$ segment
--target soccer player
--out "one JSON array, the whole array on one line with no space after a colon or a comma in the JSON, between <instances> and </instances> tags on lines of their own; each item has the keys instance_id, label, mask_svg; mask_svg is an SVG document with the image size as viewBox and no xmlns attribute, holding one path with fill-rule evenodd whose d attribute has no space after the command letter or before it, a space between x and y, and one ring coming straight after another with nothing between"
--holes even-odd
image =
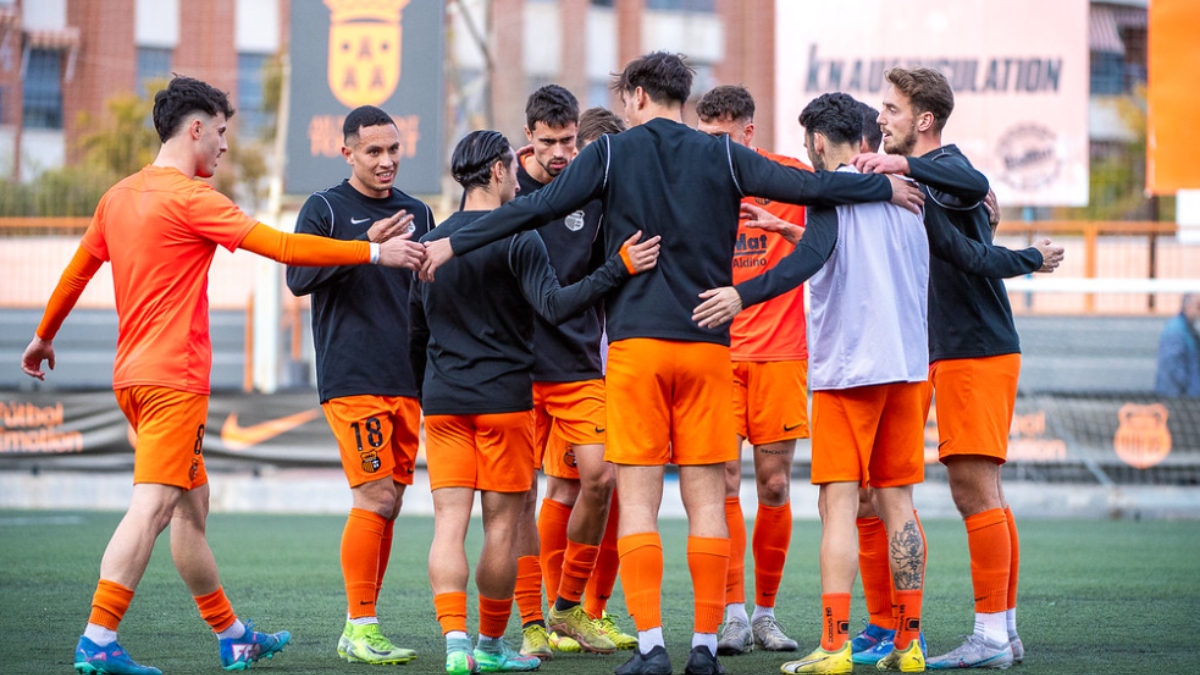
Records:
<instances>
[{"instance_id":1,"label":"soccer player","mask_svg":"<svg viewBox=\"0 0 1200 675\"><path fill-rule=\"evenodd\" d=\"M741 312L730 325L734 386L734 411L739 457L726 465L726 516L731 538L731 553L726 589L725 621L718 643L719 654L740 655L758 646L769 651L794 651L799 645L781 631L773 610L782 578L792 531L790 480L796 439L808 437L807 351L803 286ZM714 135L726 134L734 142L753 148L755 101L744 87L727 85L714 88L697 102L698 130ZM733 284L762 274L795 248L778 233L755 231L740 225L733 264ZM740 448L745 439L752 443L758 505L753 532L755 598L753 618L746 615L744 561L746 545L746 525L739 498L742 468ZM749 198L742 203L760 205L776 217L804 228L804 207L782 202ZM812 170L798 160L756 149L759 154L786 165Z\"/></svg>"},{"instance_id":2,"label":"soccer player","mask_svg":"<svg viewBox=\"0 0 1200 675\"><path fill-rule=\"evenodd\" d=\"M1012 513L1004 499L1001 482L1020 369L1019 342L1002 278L1035 271L1051 272L1062 259L1062 249L1043 239L1033 248L1013 253L1009 267L973 273L936 256L932 261L929 297L930 364L926 407L936 391L940 460L946 465L953 499L967 526L976 616L974 631L960 647L927 661L930 669L985 667L1001 669L1022 661L1024 650L1015 625L1020 542ZM988 191L987 181L953 145L942 146L941 133L953 109L953 94L944 76L934 70L894 68L885 73L886 84L880 121L886 154L861 155L853 161L860 170L903 173L927 185L926 222L933 243L936 231L956 231L980 244L991 244L992 232L984 199Z\"/></svg>"},{"instance_id":3,"label":"soccer player","mask_svg":"<svg viewBox=\"0 0 1200 675\"><path fill-rule=\"evenodd\" d=\"M678 464L682 497L689 519L688 557L695 597L693 644L685 672L718 673L717 631L723 613L729 542L724 510L724 464L736 456L728 329L698 327L691 318L696 299L716 282L730 282L739 202L746 194L793 202L830 204L891 199L915 208L917 191L895 178L807 172L779 165L738 144L695 131L682 124L682 108L691 90L692 71L680 56L657 51L632 61L615 80L631 130L593 142L548 187L509 203L452 234L429 243L421 278L432 281L438 268L450 260L510 234L568 214L597 198L604 202L606 251L611 256L636 231L662 235L663 254L655 271L635 277L607 297L606 326L610 341L606 375L608 416L605 459L616 464L622 585L638 631L638 651L616 671L620 675L667 673L672 669L663 640L661 610L662 548L657 527L666 463Z\"/></svg>"},{"instance_id":4,"label":"soccer player","mask_svg":"<svg viewBox=\"0 0 1200 675\"><path fill-rule=\"evenodd\" d=\"M461 675L481 669L488 672L534 670L541 659L512 651L502 639L512 608L518 561L514 541L526 497L534 477L533 406L532 388L534 312L556 323L592 305L635 272L652 269L658 254L657 237L638 244L640 233L633 236L595 272L573 285L561 288L539 235L523 233L505 238L445 266L440 283L415 285L411 291L412 315L411 359L422 382L422 404L425 411L428 465L435 510L435 532L429 560L429 572L437 617L447 641L446 672ZM501 134L493 131L475 131L463 138L452 155L452 173L466 191L464 208L423 238L433 242L452 235L513 198L518 189L516 155ZM485 537L476 572L480 608L479 641L473 652L466 631L466 595L468 568L464 544L476 490L481 493Z\"/></svg>"},{"instance_id":5,"label":"soccer player","mask_svg":"<svg viewBox=\"0 0 1200 675\"><path fill-rule=\"evenodd\" d=\"M782 665L784 673L850 673L853 669L849 632L850 594L856 573L858 548L855 533L859 485L871 485L877 508L888 530L891 570L901 617L893 652L879 663L879 669L919 672L925 667L918 639L923 592L924 540L912 506L912 486L923 480L922 382L927 378L926 299L930 250L920 217L889 204L865 205L809 209L805 232L798 247L775 268L734 288L717 289L695 312L700 326L716 325L733 317L722 298L756 297L767 290L793 286L812 276L810 326L813 402L812 482L820 486L822 619L821 644L808 657ZM861 114L856 101L844 93L824 94L808 104L800 115L810 160L816 169L857 173L849 163L861 143Z\"/></svg>"},{"instance_id":6,"label":"soccer player","mask_svg":"<svg viewBox=\"0 0 1200 675\"><path fill-rule=\"evenodd\" d=\"M178 76L154 96L153 121L162 145L153 163L116 184L102 197L81 244L54 291L35 336L22 356L23 371L44 380L43 361L55 366L54 336L94 274L105 261L111 261L120 330L114 367L116 400L138 436L131 503L105 550L88 623L75 651L74 664L78 672L120 675L158 675L160 669L136 663L117 641L117 630L145 570L158 535L170 524L171 554L176 567L205 620L217 636L221 663L227 670L243 669L262 657L271 657L290 641L290 633L261 634L239 620L225 594L205 533L209 491L202 450L207 413L212 352L208 318L207 275L216 247L241 248L289 264L320 266L375 263L416 268L424 254L419 244L401 236L384 243L330 242L323 238L282 233L251 218L208 185L193 179L211 177L226 147L226 121L234 113L226 94L203 82Z\"/></svg>"},{"instance_id":7,"label":"soccer player","mask_svg":"<svg viewBox=\"0 0 1200 675\"><path fill-rule=\"evenodd\" d=\"M347 620L336 651L349 662L403 664L416 656L414 651L397 647L380 632L376 604L391 552L395 519L399 514L406 486L411 485L418 445L420 410L416 384L408 357L408 297L412 271L369 267L324 267L288 266L287 284L296 296L312 294L313 337L316 354L319 397L328 422L337 441L344 471L351 488L352 506L341 539L341 562L347 598ZM378 107L362 106L350 112L344 120L342 154L351 168L351 178L309 197L299 214L296 231L341 240L364 240L381 243L407 230L417 239L434 227L430 207L394 187L401 138L391 117ZM402 347L402 355L382 359L362 346L368 340ZM400 214L413 214L414 220L401 222Z\"/></svg>"}]
</instances>

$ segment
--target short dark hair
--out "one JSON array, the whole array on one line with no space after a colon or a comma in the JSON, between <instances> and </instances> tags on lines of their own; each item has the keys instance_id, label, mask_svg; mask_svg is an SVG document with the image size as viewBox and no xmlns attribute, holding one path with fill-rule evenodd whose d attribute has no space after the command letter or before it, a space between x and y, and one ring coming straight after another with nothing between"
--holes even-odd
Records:
<instances>
[{"instance_id":1,"label":"short dark hair","mask_svg":"<svg viewBox=\"0 0 1200 675\"><path fill-rule=\"evenodd\" d=\"M857 101L847 94L839 92L823 94L806 105L799 117L800 124L804 126L806 134L821 133L834 144L859 143L862 137L862 114Z\"/></svg>"},{"instance_id":2,"label":"short dark hair","mask_svg":"<svg viewBox=\"0 0 1200 675\"><path fill-rule=\"evenodd\" d=\"M452 178L467 190L484 187L490 183L490 170L497 161L511 162L514 156L513 149L504 135L497 131L487 130L478 130L470 133L457 144L451 159Z\"/></svg>"},{"instance_id":3,"label":"short dark hair","mask_svg":"<svg viewBox=\"0 0 1200 675\"><path fill-rule=\"evenodd\" d=\"M879 111L863 101L856 101L862 114L862 140L866 141L869 150L873 152L877 152L882 141L882 130L878 121Z\"/></svg>"},{"instance_id":4,"label":"short dark hair","mask_svg":"<svg viewBox=\"0 0 1200 675\"><path fill-rule=\"evenodd\" d=\"M710 122L728 119L734 121L752 121L756 110L754 99L745 87L733 85L723 85L714 88L705 94L697 104L696 111L699 118L705 122Z\"/></svg>"},{"instance_id":5,"label":"short dark hair","mask_svg":"<svg viewBox=\"0 0 1200 675\"><path fill-rule=\"evenodd\" d=\"M386 124L395 126L395 122L389 114L376 106L365 105L354 109L345 118L343 124L343 142L348 147L352 144L352 140L358 136L361 128L385 125Z\"/></svg>"},{"instance_id":6,"label":"short dark hair","mask_svg":"<svg viewBox=\"0 0 1200 675\"><path fill-rule=\"evenodd\" d=\"M195 112L202 112L212 117L222 112L227 120L233 116L235 111L230 102L227 94L202 81L186 76L174 75L166 88L157 92L154 97L154 105L152 115L155 129L161 141L165 143L178 132L185 118Z\"/></svg>"},{"instance_id":7,"label":"short dark hair","mask_svg":"<svg viewBox=\"0 0 1200 675\"><path fill-rule=\"evenodd\" d=\"M933 131L940 132L945 125L954 108L954 97L953 92L945 76L938 71L930 68L920 67L909 69L897 67L886 70L884 77L898 91L908 97L917 112L930 112L934 117Z\"/></svg>"},{"instance_id":8,"label":"short dark hair","mask_svg":"<svg viewBox=\"0 0 1200 675\"><path fill-rule=\"evenodd\" d=\"M575 96L568 90L558 85L551 84L542 87L529 96L525 110L528 130L532 132L536 124L540 122L549 127L560 127L579 122L579 105Z\"/></svg>"},{"instance_id":9,"label":"short dark hair","mask_svg":"<svg viewBox=\"0 0 1200 675\"><path fill-rule=\"evenodd\" d=\"M626 130L626 125L614 112L602 107L594 107L586 110L580 115L577 136L577 145L585 145L595 140L604 134L616 134Z\"/></svg>"},{"instance_id":10,"label":"short dark hair","mask_svg":"<svg viewBox=\"0 0 1200 675\"><path fill-rule=\"evenodd\" d=\"M616 75L611 87L616 93L631 92L640 87L646 92L652 101L661 104L683 104L690 95L694 69L687 65L684 55L657 51L642 56L630 62L621 73Z\"/></svg>"}]
</instances>

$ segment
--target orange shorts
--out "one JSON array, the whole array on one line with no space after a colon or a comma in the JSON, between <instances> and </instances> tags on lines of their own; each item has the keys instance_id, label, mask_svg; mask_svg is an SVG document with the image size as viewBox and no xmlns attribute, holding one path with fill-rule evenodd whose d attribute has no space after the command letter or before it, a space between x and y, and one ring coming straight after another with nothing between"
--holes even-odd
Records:
<instances>
[{"instance_id":1,"label":"orange shorts","mask_svg":"<svg viewBox=\"0 0 1200 675\"><path fill-rule=\"evenodd\" d=\"M922 482L924 477L924 433L923 382L911 383L895 383L815 392L813 402L813 426L811 482L817 485L835 482L856 482L874 487L898 487Z\"/></svg>"},{"instance_id":2,"label":"orange shorts","mask_svg":"<svg viewBox=\"0 0 1200 675\"><path fill-rule=\"evenodd\" d=\"M535 468L545 468L547 475L578 480L578 475L572 456L569 465L563 455L575 445L603 445L606 439L605 382L601 379L572 382L535 382L533 386L535 425ZM565 451L558 449L563 443L567 446Z\"/></svg>"},{"instance_id":3,"label":"orange shorts","mask_svg":"<svg viewBox=\"0 0 1200 675\"><path fill-rule=\"evenodd\" d=\"M749 440L752 445L759 446L776 442L809 437L807 377L808 365L807 359L769 362L733 362L733 405L735 425L738 435Z\"/></svg>"},{"instance_id":4,"label":"orange shorts","mask_svg":"<svg viewBox=\"0 0 1200 675\"><path fill-rule=\"evenodd\" d=\"M321 405L337 442L343 467L351 488L389 476L396 482L411 486L419 444L420 406L418 399L408 397L365 395L332 398Z\"/></svg>"},{"instance_id":5,"label":"orange shorts","mask_svg":"<svg viewBox=\"0 0 1200 675\"><path fill-rule=\"evenodd\" d=\"M534 454L532 411L510 413L471 415L428 415L425 422L427 465L432 489L463 487L492 492L526 492L531 488L534 478L533 458Z\"/></svg>"},{"instance_id":6,"label":"orange shorts","mask_svg":"<svg viewBox=\"0 0 1200 675\"><path fill-rule=\"evenodd\" d=\"M927 390L924 410L928 413L930 396L936 391L935 401L939 439L939 458L943 461L951 455L980 455L992 458L1000 464L1006 461L1009 435L1013 417L1020 369L1020 354L1009 354L1000 356L972 359L951 359L934 362L930 367L931 392Z\"/></svg>"},{"instance_id":7,"label":"orange shorts","mask_svg":"<svg viewBox=\"0 0 1200 675\"><path fill-rule=\"evenodd\" d=\"M202 448L208 412L209 396L157 386L136 385L115 390L117 402L136 434L134 484L144 483L170 485L190 490L208 483L203 459Z\"/></svg>"},{"instance_id":8,"label":"orange shorts","mask_svg":"<svg viewBox=\"0 0 1200 675\"><path fill-rule=\"evenodd\" d=\"M739 455L732 411L733 380L728 346L710 343L634 338L610 344L607 363L608 431L605 459L613 463L631 465L703 465L721 463L736 459Z\"/></svg>"}]
</instances>

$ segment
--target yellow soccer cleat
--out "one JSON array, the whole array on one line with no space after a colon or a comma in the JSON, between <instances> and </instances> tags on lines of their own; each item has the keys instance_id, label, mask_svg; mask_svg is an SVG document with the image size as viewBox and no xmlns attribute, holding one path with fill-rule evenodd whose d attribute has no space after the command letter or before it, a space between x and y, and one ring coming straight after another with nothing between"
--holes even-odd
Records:
<instances>
[{"instance_id":1,"label":"yellow soccer cleat","mask_svg":"<svg viewBox=\"0 0 1200 675\"><path fill-rule=\"evenodd\" d=\"M800 673L811 673L841 675L852 673L853 669L851 646L848 640L839 650L827 651L819 647L803 659L785 663L780 667L780 671L785 674Z\"/></svg>"},{"instance_id":2,"label":"yellow soccer cleat","mask_svg":"<svg viewBox=\"0 0 1200 675\"><path fill-rule=\"evenodd\" d=\"M876 664L877 669L881 671L896 671L909 673L924 672L926 668L925 659L918 640L912 640L907 648L900 650L895 649Z\"/></svg>"},{"instance_id":3,"label":"yellow soccer cleat","mask_svg":"<svg viewBox=\"0 0 1200 675\"><path fill-rule=\"evenodd\" d=\"M522 630L523 638L520 654L526 656L535 656L544 661L552 659L553 653L545 626L534 622Z\"/></svg>"},{"instance_id":4,"label":"yellow soccer cleat","mask_svg":"<svg viewBox=\"0 0 1200 675\"><path fill-rule=\"evenodd\" d=\"M637 648L637 638L632 635L623 633L617 624L614 616L605 611L599 618L593 619L594 625L607 637L613 642L617 649L622 650L631 650Z\"/></svg>"}]
</instances>

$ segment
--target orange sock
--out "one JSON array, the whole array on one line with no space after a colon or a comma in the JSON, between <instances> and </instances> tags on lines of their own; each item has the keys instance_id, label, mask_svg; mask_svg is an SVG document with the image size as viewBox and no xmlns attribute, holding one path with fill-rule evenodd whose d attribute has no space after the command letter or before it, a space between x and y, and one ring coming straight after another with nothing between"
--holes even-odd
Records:
<instances>
[{"instance_id":1,"label":"orange sock","mask_svg":"<svg viewBox=\"0 0 1200 675\"><path fill-rule=\"evenodd\" d=\"M100 579L93 597L92 608L88 622L111 630L116 631L133 598L134 591L118 583L104 579Z\"/></svg>"},{"instance_id":2,"label":"orange sock","mask_svg":"<svg viewBox=\"0 0 1200 675\"><path fill-rule=\"evenodd\" d=\"M618 548L620 556L620 575L625 594L627 607L639 632L662 626L661 611L661 591L664 561L661 540L658 532L644 532L618 538Z\"/></svg>"},{"instance_id":3,"label":"orange sock","mask_svg":"<svg viewBox=\"0 0 1200 675\"><path fill-rule=\"evenodd\" d=\"M859 564L869 622L881 628L895 630L895 623L892 611L892 577L889 562L889 554L887 529L879 517L859 518L857 524L859 543Z\"/></svg>"},{"instance_id":4,"label":"orange sock","mask_svg":"<svg viewBox=\"0 0 1200 675\"><path fill-rule=\"evenodd\" d=\"M562 580L559 586L557 596L575 604L579 603L596 562L600 546L583 544L572 540L568 540L563 566Z\"/></svg>"},{"instance_id":5,"label":"orange sock","mask_svg":"<svg viewBox=\"0 0 1200 675\"><path fill-rule=\"evenodd\" d=\"M543 620L542 605L542 572L538 556L522 556L517 559L517 577L515 586L514 595L523 626L533 622ZM488 635L495 638L499 635Z\"/></svg>"},{"instance_id":6,"label":"orange sock","mask_svg":"<svg viewBox=\"0 0 1200 675\"><path fill-rule=\"evenodd\" d=\"M540 546L540 565L547 597L551 599L556 598L562 574L563 560L567 546L567 530L572 507L544 497L537 522Z\"/></svg>"},{"instance_id":7,"label":"orange sock","mask_svg":"<svg viewBox=\"0 0 1200 675\"><path fill-rule=\"evenodd\" d=\"M511 613L514 598L494 599L479 595L479 610L480 614L479 633L480 637L498 638L504 636Z\"/></svg>"},{"instance_id":8,"label":"orange sock","mask_svg":"<svg viewBox=\"0 0 1200 675\"><path fill-rule=\"evenodd\" d=\"M849 622L851 597L849 593L831 593L821 595L822 609L821 648L827 651L836 651L841 649L849 639Z\"/></svg>"},{"instance_id":9,"label":"orange sock","mask_svg":"<svg viewBox=\"0 0 1200 675\"><path fill-rule=\"evenodd\" d=\"M923 593L921 589L896 591L898 614L898 626L894 641L894 649L901 650L907 648L912 640L917 640L921 630L920 620L922 605Z\"/></svg>"},{"instance_id":10,"label":"orange sock","mask_svg":"<svg viewBox=\"0 0 1200 675\"><path fill-rule=\"evenodd\" d=\"M380 543L380 550L376 581L376 603L380 594L384 577L386 573L392 548L395 519L385 520L383 532Z\"/></svg>"},{"instance_id":11,"label":"orange sock","mask_svg":"<svg viewBox=\"0 0 1200 675\"><path fill-rule=\"evenodd\" d=\"M448 592L434 595L433 599L437 621L440 625L443 635L455 631L466 632L467 596L465 592Z\"/></svg>"},{"instance_id":12,"label":"orange sock","mask_svg":"<svg viewBox=\"0 0 1200 675\"><path fill-rule=\"evenodd\" d=\"M352 507L346 522L341 543L341 563L344 578L349 617L354 618L375 616L379 576L379 567L382 539L385 529L385 518L373 512Z\"/></svg>"},{"instance_id":13,"label":"orange sock","mask_svg":"<svg viewBox=\"0 0 1200 675\"><path fill-rule=\"evenodd\" d=\"M778 590L780 586L789 549L793 523L790 502L779 506L767 506L759 503L753 531L753 539L752 544L754 556L756 605L763 607L774 607Z\"/></svg>"},{"instance_id":14,"label":"orange sock","mask_svg":"<svg viewBox=\"0 0 1200 675\"><path fill-rule=\"evenodd\" d=\"M730 540L726 538L717 538L688 536L687 558L693 584L694 602L694 632L716 634L723 617L726 600L721 584L727 577L729 562Z\"/></svg>"},{"instance_id":15,"label":"orange sock","mask_svg":"<svg viewBox=\"0 0 1200 675\"><path fill-rule=\"evenodd\" d=\"M740 503L740 498L736 497L726 497L725 504L725 512L729 534L730 546L725 587L725 604L745 603L745 556L747 535L744 516Z\"/></svg>"},{"instance_id":16,"label":"orange sock","mask_svg":"<svg viewBox=\"0 0 1200 675\"><path fill-rule=\"evenodd\" d=\"M193 596L202 618L211 628L215 633L219 633L231 627L236 620L236 615L222 588L220 586L216 591L202 596Z\"/></svg>"},{"instance_id":17,"label":"orange sock","mask_svg":"<svg viewBox=\"0 0 1200 675\"><path fill-rule=\"evenodd\" d=\"M965 520L970 558L971 575L975 601L975 611L979 613L991 613L1002 612L1007 609L1011 554L1009 532L1004 511L997 508L967 516Z\"/></svg>"},{"instance_id":18,"label":"orange sock","mask_svg":"<svg viewBox=\"0 0 1200 675\"><path fill-rule=\"evenodd\" d=\"M1020 548L1018 530L1011 509L1007 506L1004 510L1009 535L1010 549L1010 568L1008 580L1007 598L1006 609L1015 609L1017 605L1017 598L1019 574Z\"/></svg>"},{"instance_id":19,"label":"orange sock","mask_svg":"<svg viewBox=\"0 0 1200 675\"><path fill-rule=\"evenodd\" d=\"M598 618L605 612L608 601L614 589L619 567L619 556L617 548L617 536L618 510L616 494L614 493L605 532L596 562L586 588L584 596L584 608L592 618Z\"/></svg>"}]
</instances>

